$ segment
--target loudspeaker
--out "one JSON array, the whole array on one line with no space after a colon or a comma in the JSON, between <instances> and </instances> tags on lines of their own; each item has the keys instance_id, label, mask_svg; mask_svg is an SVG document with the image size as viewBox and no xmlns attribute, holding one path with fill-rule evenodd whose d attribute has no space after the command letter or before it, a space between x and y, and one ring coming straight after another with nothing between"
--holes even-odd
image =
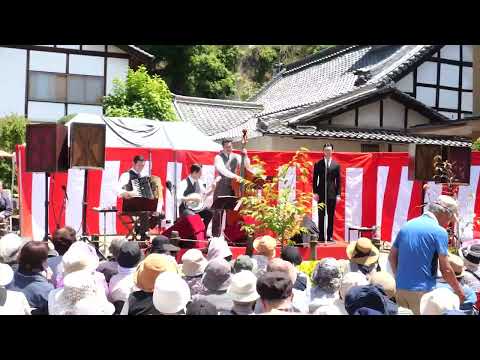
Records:
<instances>
[{"instance_id":1,"label":"loudspeaker","mask_svg":"<svg viewBox=\"0 0 480 360\"><path fill-rule=\"evenodd\" d=\"M434 178L434 157L438 155L442 156L442 161L448 160L452 165L453 171L456 177L455 184L469 184L470 180L471 152L471 147L458 147L437 145L411 144L409 147L409 180L430 181L437 181Z\"/></svg>"},{"instance_id":2,"label":"loudspeaker","mask_svg":"<svg viewBox=\"0 0 480 360\"><path fill-rule=\"evenodd\" d=\"M105 124L73 123L70 126L70 168L91 169L104 169L105 159L105 148L106 128Z\"/></svg>"},{"instance_id":3,"label":"loudspeaker","mask_svg":"<svg viewBox=\"0 0 480 360\"><path fill-rule=\"evenodd\" d=\"M68 171L69 166L68 149L68 128L61 124L28 124L26 128L26 172L61 172Z\"/></svg>"}]
</instances>

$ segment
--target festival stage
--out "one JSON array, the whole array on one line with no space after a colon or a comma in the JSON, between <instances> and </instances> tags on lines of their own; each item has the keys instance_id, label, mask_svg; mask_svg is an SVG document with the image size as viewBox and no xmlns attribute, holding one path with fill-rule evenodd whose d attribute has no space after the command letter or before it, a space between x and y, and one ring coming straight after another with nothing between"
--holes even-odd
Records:
<instances>
[{"instance_id":1,"label":"festival stage","mask_svg":"<svg viewBox=\"0 0 480 360\"><path fill-rule=\"evenodd\" d=\"M317 246L317 259L321 259L327 257L333 257L337 259L346 259L346 248L349 243L342 241L337 241L334 243L320 244L320 242ZM232 255L233 259L245 254L246 248L244 247L236 247L230 246L230 250L232 251ZM304 261L310 260L310 247L298 247L301 255ZM181 249L177 255L177 261L180 261L182 256L188 249ZM280 247L277 247L276 255L280 257Z\"/></svg>"}]
</instances>

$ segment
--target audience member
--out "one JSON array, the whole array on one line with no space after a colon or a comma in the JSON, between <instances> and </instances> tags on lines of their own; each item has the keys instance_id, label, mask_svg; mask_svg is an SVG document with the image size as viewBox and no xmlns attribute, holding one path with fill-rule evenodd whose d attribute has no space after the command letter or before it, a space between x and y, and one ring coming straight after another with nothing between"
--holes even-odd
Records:
<instances>
[{"instance_id":1,"label":"audience member","mask_svg":"<svg viewBox=\"0 0 480 360\"><path fill-rule=\"evenodd\" d=\"M125 302L128 298L134 287L134 282L133 278L137 266L142 259L142 253L137 242L126 241L122 245L117 258L118 264L118 273L111 278L109 285L109 294L108 298L115 306L115 313L119 314Z\"/></svg>"},{"instance_id":2,"label":"audience member","mask_svg":"<svg viewBox=\"0 0 480 360\"><path fill-rule=\"evenodd\" d=\"M149 250L149 254L162 254L170 256L174 258L180 249L180 248L176 246L171 243L169 238L163 235L159 235L155 237L154 237L152 241L151 246Z\"/></svg>"},{"instance_id":3,"label":"audience member","mask_svg":"<svg viewBox=\"0 0 480 360\"><path fill-rule=\"evenodd\" d=\"M55 231L53 235L52 242L56 252L57 252L57 256L50 257L47 259L47 263L50 268L52 272L52 282L55 287L57 287L56 281L59 276L62 270L61 263L64 255L76 239L70 230L66 228L60 228Z\"/></svg>"},{"instance_id":4,"label":"audience member","mask_svg":"<svg viewBox=\"0 0 480 360\"><path fill-rule=\"evenodd\" d=\"M95 283L95 277L91 269L87 270L79 270L67 274L63 281L63 288L56 289L50 292L48 299L48 309L50 315L112 315L115 309L113 304L109 303L102 290L101 293Z\"/></svg>"},{"instance_id":5,"label":"audience member","mask_svg":"<svg viewBox=\"0 0 480 360\"><path fill-rule=\"evenodd\" d=\"M114 275L118 273L118 263L117 261L121 246L127 241L125 238L116 238L111 241L109 248L109 252L111 255L108 260L102 261L99 265L96 271L103 273L107 282L110 282L110 280Z\"/></svg>"},{"instance_id":6,"label":"audience member","mask_svg":"<svg viewBox=\"0 0 480 360\"><path fill-rule=\"evenodd\" d=\"M458 296L449 289L445 287L441 287L433 290L424 294L421 298L419 308L419 315L441 315L448 311L454 310L458 311L460 307L460 300Z\"/></svg>"},{"instance_id":7,"label":"audience member","mask_svg":"<svg viewBox=\"0 0 480 360\"><path fill-rule=\"evenodd\" d=\"M47 267L48 248L46 242L40 241L29 241L21 248L18 260L18 268L15 272L13 281L6 287L10 290L19 291L24 294L32 310L32 315L44 315L48 314L48 295L54 288L52 284L48 282L47 278L43 274Z\"/></svg>"},{"instance_id":8,"label":"audience member","mask_svg":"<svg viewBox=\"0 0 480 360\"><path fill-rule=\"evenodd\" d=\"M188 284L177 273L171 272L163 272L157 276L154 286L153 297L153 303L157 311L162 315L184 315L186 306L191 298L190 290Z\"/></svg>"},{"instance_id":9,"label":"audience member","mask_svg":"<svg viewBox=\"0 0 480 360\"><path fill-rule=\"evenodd\" d=\"M31 315L31 310L29 304L25 296L22 292L17 291L7 290L6 288L12 281L14 276L14 272L9 265L0 263L0 315Z\"/></svg>"},{"instance_id":10,"label":"audience member","mask_svg":"<svg viewBox=\"0 0 480 360\"><path fill-rule=\"evenodd\" d=\"M391 301L396 303L396 285L394 277L386 271L379 271L370 275L370 283L374 285L381 286ZM413 312L409 309L399 306L398 307L398 315L413 315Z\"/></svg>"},{"instance_id":11,"label":"audience member","mask_svg":"<svg viewBox=\"0 0 480 360\"><path fill-rule=\"evenodd\" d=\"M319 307L330 306L334 304L339 298L339 291L342 279L342 274L340 270L339 265L336 259L330 257L319 260L315 268L312 277L314 287L312 287L310 294L310 299L308 311L313 314Z\"/></svg>"},{"instance_id":12,"label":"audience member","mask_svg":"<svg viewBox=\"0 0 480 360\"><path fill-rule=\"evenodd\" d=\"M6 264L10 265L14 271L18 269L18 256L23 245L28 241L23 239L16 234L10 233L3 236L0 240L0 262Z\"/></svg>"},{"instance_id":13,"label":"audience member","mask_svg":"<svg viewBox=\"0 0 480 360\"><path fill-rule=\"evenodd\" d=\"M440 195L436 201L430 204L424 214L407 222L400 230L395 240L389 256L389 261L396 278L396 297L398 305L411 309L416 315L420 314L420 300L424 294L432 290L436 285L437 267L439 263L441 273L443 277L463 302L465 296L462 287L458 282L448 260L448 235L445 229L457 217L458 207L456 200L447 195Z\"/></svg>"},{"instance_id":14,"label":"audience member","mask_svg":"<svg viewBox=\"0 0 480 360\"><path fill-rule=\"evenodd\" d=\"M187 304L187 309L186 314L189 315L218 315L218 312L215 306L209 302L205 300L194 300Z\"/></svg>"},{"instance_id":15,"label":"audience member","mask_svg":"<svg viewBox=\"0 0 480 360\"><path fill-rule=\"evenodd\" d=\"M232 310L233 302L227 292L227 290L231 282L231 268L229 263L223 258L215 258L208 263L202 278L202 284L203 286L200 292L191 299L193 300L202 299L211 302L216 307L219 312Z\"/></svg>"},{"instance_id":16,"label":"audience member","mask_svg":"<svg viewBox=\"0 0 480 360\"><path fill-rule=\"evenodd\" d=\"M463 280L465 273L465 267L462 258L456 255L452 254L448 254L448 260L451 267L454 272L456 277L458 281L461 285L465 296L465 300L460 306L460 310L469 312L473 310L473 306L476 304L477 300L476 294L469 286L464 284ZM437 287L446 287L453 291L450 285L442 278L437 282Z\"/></svg>"},{"instance_id":17,"label":"audience member","mask_svg":"<svg viewBox=\"0 0 480 360\"><path fill-rule=\"evenodd\" d=\"M230 249L226 240L222 237L214 237L210 239L208 247L207 256L207 261L211 261L214 259L221 258L227 260L225 261L230 261L232 257L232 253Z\"/></svg>"},{"instance_id":18,"label":"audience member","mask_svg":"<svg viewBox=\"0 0 480 360\"><path fill-rule=\"evenodd\" d=\"M298 247L292 246L287 246L282 249L281 255L281 259L289 262L295 266L296 271L297 275L294 284L294 289L302 291L309 290L310 286L309 280L307 275L297 268L302 264L303 260Z\"/></svg>"},{"instance_id":19,"label":"audience member","mask_svg":"<svg viewBox=\"0 0 480 360\"><path fill-rule=\"evenodd\" d=\"M382 287L370 284L370 285L359 286L351 287L345 297L345 309L349 315L397 315L398 310L396 304L389 300Z\"/></svg>"},{"instance_id":20,"label":"audience member","mask_svg":"<svg viewBox=\"0 0 480 360\"><path fill-rule=\"evenodd\" d=\"M232 276L231 283L227 291L227 295L233 300L233 306L231 310L221 314L228 315L254 315L254 307L256 302L259 298L256 288L257 278L251 271L243 270Z\"/></svg>"},{"instance_id":21,"label":"audience member","mask_svg":"<svg viewBox=\"0 0 480 360\"><path fill-rule=\"evenodd\" d=\"M293 284L290 277L284 272L267 272L257 279L257 291L260 296L260 300L265 311L263 314L268 315L285 315L295 313L292 304L293 292L292 294Z\"/></svg>"},{"instance_id":22,"label":"audience member","mask_svg":"<svg viewBox=\"0 0 480 360\"><path fill-rule=\"evenodd\" d=\"M463 278L465 285L469 286L472 290L479 294L480 291L480 244L474 244L461 249L459 252L464 262L465 268L465 273Z\"/></svg>"},{"instance_id":23,"label":"audience member","mask_svg":"<svg viewBox=\"0 0 480 360\"><path fill-rule=\"evenodd\" d=\"M190 289L191 295L193 296L197 294L201 291L202 287L202 277L205 271L208 262L205 258L200 250L196 249L189 249L183 254L182 258L182 262L181 271L183 275L184 279L187 283Z\"/></svg>"},{"instance_id":24,"label":"audience member","mask_svg":"<svg viewBox=\"0 0 480 360\"><path fill-rule=\"evenodd\" d=\"M155 254L157 253L149 255L138 265L133 278L135 286L139 289L131 293L124 305L121 312L121 315L157 315L159 314L158 310L154 307L153 300L153 294L155 282L158 275L164 272L170 272L177 273L177 268L165 254Z\"/></svg>"},{"instance_id":25,"label":"audience member","mask_svg":"<svg viewBox=\"0 0 480 360\"><path fill-rule=\"evenodd\" d=\"M258 277L265 273L267 270L268 262L275 257L276 253L276 248L277 240L270 236L266 235L261 237L256 238L253 243L253 246L257 254L253 255L252 258L256 260L257 264L257 268L255 274Z\"/></svg>"},{"instance_id":26,"label":"audience member","mask_svg":"<svg viewBox=\"0 0 480 360\"><path fill-rule=\"evenodd\" d=\"M353 241L348 245L346 250L349 261L348 267L346 272L354 272L358 271L362 273L367 276L372 273L380 269L378 263L380 254L379 250L375 247L370 239L366 238L360 238L356 241Z\"/></svg>"},{"instance_id":27,"label":"audience member","mask_svg":"<svg viewBox=\"0 0 480 360\"><path fill-rule=\"evenodd\" d=\"M82 241L75 241L63 256L59 273L55 283L57 288L63 287L63 278L70 273L81 270L88 270L94 275L96 284L99 291L103 291L106 297L108 297L108 285L103 274L97 271L99 260L98 256L94 247Z\"/></svg>"},{"instance_id":28,"label":"audience member","mask_svg":"<svg viewBox=\"0 0 480 360\"><path fill-rule=\"evenodd\" d=\"M241 255L237 257L233 263L232 269L232 273L238 273L243 270L247 270L252 272L255 273L256 267L256 261L250 257L246 255Z\"/></svg>"}]
</instances>

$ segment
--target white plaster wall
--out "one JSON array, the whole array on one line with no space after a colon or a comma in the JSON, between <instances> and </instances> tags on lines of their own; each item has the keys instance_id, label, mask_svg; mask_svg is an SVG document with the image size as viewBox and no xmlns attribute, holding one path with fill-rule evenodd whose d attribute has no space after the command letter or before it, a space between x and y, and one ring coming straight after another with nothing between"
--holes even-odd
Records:
<instances>
[{"instance_id":1,"label":"white plaster wall","mask_svg":"<svg viewBox=\"0 0 480 360\"><path fill-rule=\"evenodd\" d=\"M360 128L379 128L380 110L380 104L377 100L377 102L371 103L361 107L359 107L358 124Z\"/></svg>"},{"instance_id":2,"label":"white plaster wall","mask_svg":"<svg viewBox=\"0 0 480 360\"><path fill-rule=\"evenodd\" d=\"M67 106L67 115L71 114L88 113L90 114L103 115L102 106L89 105L69 104Z\"/></svg>"},{"instance_id":3,"label":"white plaster wall","mask_svg":"<svg viewBox=\"0 0 480 360\"><path fill-rule=\"evenodd\" d=\"M447 59L459 61L460 59L460 46L458 45L447 45L443 47L442 47L440 51L440 57L443 59Z\"/></svg>"},{"instance_id":4,"label":"white plaster wall","mask_svg":"<svg viewBox=\"0 0 480 360\"><path fill-rule=\"evenodd\" d=\"M417 82L431 84L436 84L437 68L437 63L427 61L420 65L417 69Z\"/></svg>"},{"instance_id":5,"label":"white plaster wall","mask_svg":"<svg viewBox=\"0 0 480 360\"><path fill-rule=\"evenodd\" d=\"M28 118L31 120L50 121L54 122L64 116L65 112L65 105L62 103L55 103L41 102L29 101L28 106Z\"/></svg>"},{"instance_id":6,"label":"white plaster wall","mask_svg":"<svg viewBox=\"0 0 480 360\"><path fill-rule=\"evenodd\" d=\"M104 58L96 56L76 55L69 55L69 73L73 74L86 75L100 76L104 76Z\"/></svg>"},{"instance_id":7,"label":"white plaster wall","mask_svg":"<svg viewBox=\"0 0 480 360\"><path fill-rule=\"evenodd\" d=\"M416 99L428 106L433 107L436 105L436 89L419 86L417 86L416 93Z\"/></svg>"},{"instance_id":8,"label":"white plaster wall","mask_svg":"<svg viewBox=\"0 0 480 360\"><path fill-rule=\"evenodd\" d=\"M404 92L407 92L412 93L413 91L413 73L411 72L396 83L396 87L400 90Z\"/></svg>"},{"instance_id":9,"label":"white plaster wall","mask_svg":"<svg viewBox=\"0 0 480 360\"><path fill-rule=\"evenodd\" d=\"M105 52L105 45L82 45L82 50L91 51L98 51Z\"/></svg>"},{"instance_id":10,"label":"white plaster wall","mask_svg":"<svg viewBox=\"0 0 480 360\"><path fill-rule=\"evenodd\" d=\"M389 98L384 99L383 106L383 127L393 129L404 129L404 105L397 102Z\"/></svg>"},{"instance_id":11,"label":"white plaster wall","mask_svg":"<svg viewBox=\"0 0 480 360\"><path fill-rule=\"evenodd\" d=\"M419 113L418 112L411 109L409 109L408 112L408 127L412 127L418 125L424 124L428 124L430 123L429 119Z\"/></svg>"},{"instance_id":12,"label":"white plaster wall","mask_svg":"<svg viewBox=\"0 0 480 360\"><path fill-rule=\"evenodd\" d=\"M0 47L0 116L3 116L14 113L23 115L25 110L25 101L26 67L26 56L27 50L20 49L4 48Z\"/></svg>"},{"instance_id":13,"label":"white plaster wall","mask_svg":"<svg viewBox=\"0 0 480 360\"><path fill-rule=\"evenodd\" d=\"M439 107L442 108L453 109L457 109L458 105L458 91L454 91L450 90L440 89L439 92Z\"/></svg>"},{"instance_id":14,"label":"white plaster wall","mask_svg":"<svg viewBox=\"0 0 480 360\"><path fill-rule=\"evenodd\" d=\"M108 52L114 53L118 53L125 54L128 53L123 50L113 45L108 45Z\"/></svg>"},{"instance_id":15,"label":"white plaster wall","mask_svg":"<svg viewBox=\"0 0 480 360\"><path fill-rule=\"evenodd\" d=\"M62 48L69 49L80 50L80 45L57 45L57 48Z\"/></svg>"},{"instance_id":16,"label":"white plaster wall","mask_svg":"<svg viewBox=\"0 0 480 360\"><path fill-rule=\"evenodd\" d=\"M66 73L66 54L38 51L30 51L30 70L39 71Z\"/></svg>"},{"instance_id":17,"label":"white plaster wall","mask_svg":"<svg viewBox=\"0 0 480 360\"><path fill-rule=\"evenodd\" d=\"M129 63L128 59L114 58L108 58L107 60L106 91L108 95L113 87L113 81L115 78L119 78L123 80L125 79L127 74L128 68L128 63Z\"/></svg>"},{"instance_id":18,"label":"white plaster wall","mask_svg":"<svg viewBox=\"0 0 480 360\"><path fill-rule=\"evenodd\" d=\"M355 126L355 112L354 110L350 110L350 111L340 114L332 118L332 126L337 126L339 125L344 126L348 126L352 127Z\"/></svg>"}]
</instances>

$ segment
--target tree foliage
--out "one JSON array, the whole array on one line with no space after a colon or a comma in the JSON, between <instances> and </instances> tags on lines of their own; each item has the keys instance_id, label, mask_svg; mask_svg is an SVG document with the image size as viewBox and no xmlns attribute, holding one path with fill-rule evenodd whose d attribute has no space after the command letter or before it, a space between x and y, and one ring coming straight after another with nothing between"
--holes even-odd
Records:
<instances>
[{"instance_id":1,"label":"tree foliage","mask_svg":"<svg viewBox=\"0 0 480 360\"><path fill-rule=\"evenodd\" d=\"M0 149L10 153L14 153L16 144L23 144L25 141L26 127L28 120L22 116L13 114L0 119ZM12 172L11 158L0 158L0 177L6 189L10 187Z\"/></svg>"},{"instance_id":2,"label":"tree foliage","mask_svg":"<svg viewBox=\"0 0 480 360\"><path fill-rule=\"evenodd\" d=\"M115 79L112 93L104 97L103 102L104 111L107 116L118 117L134 117L161 120L170 121L175 120L176 116L172 104L172 96L166 83L157 75L150 76L144 66L140 66L137 70L129 69L127 75L126 81Z\"/></svg>"}]
</instances>

